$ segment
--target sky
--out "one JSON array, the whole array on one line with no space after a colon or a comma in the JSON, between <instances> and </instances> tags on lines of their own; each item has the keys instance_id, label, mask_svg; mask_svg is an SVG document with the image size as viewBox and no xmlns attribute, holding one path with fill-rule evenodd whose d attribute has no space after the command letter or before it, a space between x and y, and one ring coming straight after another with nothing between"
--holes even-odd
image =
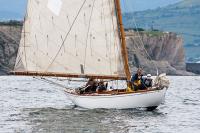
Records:
<instances>
[{"instance_id":1,"label":"sky","mask_svg":"<svg viewBox=\"0 0 200 133\"><path fill-rule=\"evenodd\" d=\"M150 9L154 9L160 7L161 7L181 1L182 0L121 0L122 4L123 13L124 12L140 11ZM22 19L23 17L25 12L26 6L26 1L28 0L0 0L0 12L4 12L18 14ZM0 17L1 19L1 15Z\"/></svg>"},{"instance_id":2,"label":"sky","mask_svg":"<svg viewBox=\"0 0 200 133\"><path fill-rule=\"evenodd\" d=\"M26 0L0 0L0 11L5 11L14 12L23 13L25 9L26 5Z\"/></svg>"}]
</instances>

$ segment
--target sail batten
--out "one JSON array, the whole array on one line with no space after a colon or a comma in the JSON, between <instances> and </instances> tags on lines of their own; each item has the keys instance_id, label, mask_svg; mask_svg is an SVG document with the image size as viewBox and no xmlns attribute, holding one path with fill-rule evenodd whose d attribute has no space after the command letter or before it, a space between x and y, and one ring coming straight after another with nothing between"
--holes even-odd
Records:
<instances>
[{"instance_id":1,"label":"sail batten","mask_svg":"<svg viewBox=\"0 0 200 133\"><path fill-rule=\"evenodd\" d=\"M24 23L23 31L25 35L21 39L18 55L15 67L15 71L34 71L47 73L52 72L69 74L73 73L77 75L103 75L122 77L125 75L122 58L121 49L121 40L119 34L119 30L115 5L115 0L72 0L29 0L28 4L26 21Z\"/></svg>"}]
</instances>

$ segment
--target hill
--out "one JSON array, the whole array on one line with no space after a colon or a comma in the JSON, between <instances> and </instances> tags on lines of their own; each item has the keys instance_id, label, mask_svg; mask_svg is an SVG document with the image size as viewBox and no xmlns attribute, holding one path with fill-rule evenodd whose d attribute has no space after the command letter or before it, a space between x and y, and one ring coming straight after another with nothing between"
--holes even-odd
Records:
<instances>
[{"instance_id":1,"label":"hill","mask_svg":"<svg viewBox=\"0 0 200 133\"><path fill-rule=\"evenodd\" d=\"M159 30L175 32L183 36L184 38L185 43L184 44L186 49L186 53L187 61L197 61L194 59L199 59L200 55L200 25L200 20L199 22L200 14L200 0L185 0L172 5L170 5L162 8L158 8L154 10L149 10L140 12L126 13L123 15L126 28L130 28L135 27L134 20L134 18L138 26L139 27L147 29L159 29Z\"/></svg>"}]
</instances>

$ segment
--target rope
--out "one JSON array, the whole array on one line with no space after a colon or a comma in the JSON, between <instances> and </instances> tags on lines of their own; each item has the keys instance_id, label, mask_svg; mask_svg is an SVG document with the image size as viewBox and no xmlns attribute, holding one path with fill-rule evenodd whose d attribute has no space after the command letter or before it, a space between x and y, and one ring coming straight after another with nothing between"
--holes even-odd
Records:
<instances>
[{"instance_id":1,"label":"rope","mask_svg":"<svg viewBox=\"0 0 200 133\"><path fill-rule=\"evenodd\" d=\"M70 33L79 15L82 9L86 2L86 0L84 0L84 1L81 6L72 24L70 27L70 28L65 37L64 40L61 45L57 53L56 54L56 55L53 59L51 63L49 65L46 70L47 71L52 64L53 64L60 52L62 48L65 43L66 39L67 41L68 36Z\"/></svg>"},{"instance_id":2,"label":"rope","mask_svg":"<svg viewBox=\"0 0 200 133\"><path fill-rule=\"evenodd\" d=\"M55 86L60 87L65 89L69 87L67 87L65 86L60 84L47 79L40 77L42 78L32 77L38 80L40 80L49 84L51 84ZM69 89L71 89L70 87Z\"/></svg>"},{"instance_id":3,"label":"rope","mask_svg":"<svg viewBox=\"0 0 200 133\"><path fill-rule=\"evenodd\" d=\"M146 55L147 55L148 58L149 56L150 61L153 61L152 57L151 57L144 46L145 46L143 41L142 40L141 36L138 30L138 28L135 17L133 15L133 22L135 26L137 34L138 34L139 40L140 41L142 46L143 46L143 50L144 50ZM157 65L153 62L152 62L155 67L157 72L157 77L159 74L159 73ZM124 6L127 7L126 2L124 2Z\"/></svg>"},{"instance_id":4,"label":"rope","mask_svg":"<svg viewBox=\"0 0 200 133\"><path fill-rule=\"evenodd\" d=\"M143 49L148 57L149 57L150 61L153 61L152 57L151 57L144 46L144 42L143 42L140 34L138 30L138 26L137 26L134 16L133 19L136 29L136 31L139 37L139 39L143 47ZM155 67L157 72L157 77L159 74L157 65L153 62L152 62Z\"/></svg>"}]
</instances>

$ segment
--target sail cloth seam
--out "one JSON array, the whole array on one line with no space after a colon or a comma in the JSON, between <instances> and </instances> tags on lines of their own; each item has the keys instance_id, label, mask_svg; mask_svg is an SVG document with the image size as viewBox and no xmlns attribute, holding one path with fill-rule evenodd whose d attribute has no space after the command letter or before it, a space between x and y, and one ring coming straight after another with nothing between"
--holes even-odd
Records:
<instances>
[{"instance_id":1,"label":"sail cloth seam","mask_svg":"<svg viewBox=\"0 0 200 133\"><path fill-rule=\"evenodd\" d=\"M72 29L81 11L87 0L84 0L84 1L81 6L76 16L75 17L73 22L71 26L70 27L70 28L65 37L64 40L61 45L58 51L52 61L48 66L46 70L47 71L51 66L56 59L62 48L64 44L68 37L68 36Z\"/></svg>"},{"instance_id":2,"label":"sail cloth seam","mask_svg":"<svg viewBox=\"0 0 200 133\"><path fill-rule=\"evenodd\" d=\"M86 43L85 51L84 60L84 70L85 72L86 63L87 49L88 37L90 29L91 21L91 20L93 13L94 5L96 0L93 0L93 4L90 16L89 20L88 31L87 29Z\"/></svg>"},{"instance_id":3,"label":"sail cloth seam","mask_svg":"<svg viewBox=\"0 0 200 133\"><path fill-rule=\"evenodd\" d=\"M42 78L32 77L38 80L44 81L45 82L49 84L51 84L55 86L60 87L64 89L69 88L65 86L56 82L49 80L45 78ZM71 88L70 87L70 89L71 89Z\"/></svg>"}]
</instances>

